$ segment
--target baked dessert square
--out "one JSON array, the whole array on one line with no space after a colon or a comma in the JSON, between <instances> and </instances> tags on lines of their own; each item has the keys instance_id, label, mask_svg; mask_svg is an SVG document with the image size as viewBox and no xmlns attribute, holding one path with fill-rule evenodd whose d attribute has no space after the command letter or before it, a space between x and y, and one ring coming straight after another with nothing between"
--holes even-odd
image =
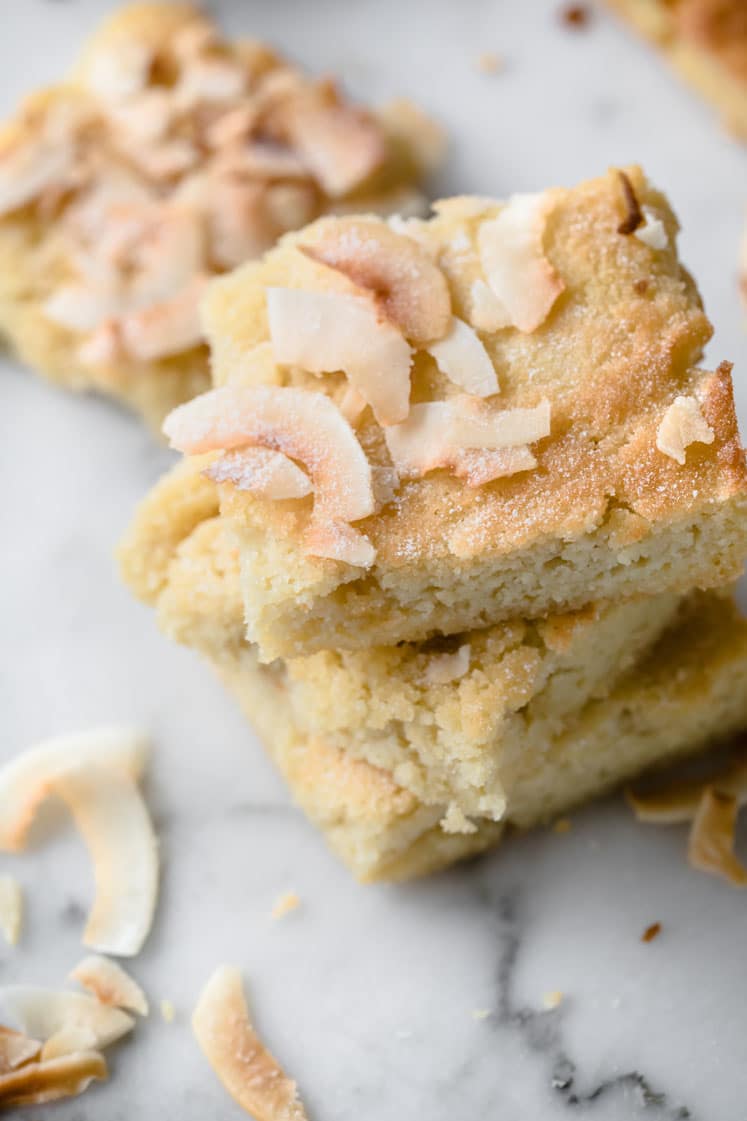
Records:
<instances>
[{"instance_id":1,"label":"baked dessert square","mask_svg":"<svg viewBox=\"0 0 747 1121\"><path fill-rule=\"evenodd\" d=\"M747 141L747 7L743 0L608 0L611 6L658 48L676 71L719 110L725 125L736 137Z\"/></svg>"},{"instance_id":2,"label":"baked dessert square","mask_svg":"<svg viewBox=\"0 0 747 1121\"><path fill-rule=\"evenodd\" d=\"M264 660L425 640L510 620L573 611L593 603L732 583L747 553L747 474L733 406L730 365L709 373L696 366L711 329L692 280L676 256L676 220L665 199L635 167L568 188L512 197L507 203L462 197L437 203L433 219L328 218L286 238L263 258L211 283L202 306L216 388L170 414L164 428L173 445L189 455L213 455L206 472L220 485L221 515L230 520L240 555L247 634Z\"/></svg>"},{"instance_id":3,"label":"baked dessert square","mask_svg":"<svg viewBox=\"0 0 747 1121\"><path fill-rule=\"evenodd\" d=\"M409 103L395 103L377 115L347 101L331 79L312 80L267 46L251 40L229 41L200 9L184 3L133 3L115 14L94 35L68 79L29 98L0 132L0 330L23 362L67 388L100 390L129 404L157 429L168 410L210 386L208 358L197 311L207 279L261 253L281 234L337 208L422 211L421 180L443 147L439 130Z\"/></svg>"},{"instance_id":4,"label":"baked dessert square","mask_svg":"<svg viewBox=\"0 0 747 1121\"><path fill-rule=\"evenodd\" d=\"M162 630L207 657L239 701L290 786L296 800L360 880L420 875L496 844L507 824L524 828L545 822L651 767L695 751L747 725L747 625L729 596L704 592L681 600L670 596L596 613L598 618L546 620L546 648L537 643L536 624L525 624L523 654L513 663L497 654L451 679L444 655L428 647L369 652L367 664L362 655L343 656L330 668L331 654L263 665L244 635L237 554L206 480L184 463L162 481L142 506L122 551L123 572L137 594L155 607ZM429 722L439 726L442 752L452 751L454 775L469 763L466 749L472 733L473 767L492 777L493 799L465 801L468 783L449 785L447 771L426 731ZM528 699L510 712L521 728L493 718L490 706L504 696L510 671ZM533 642L549 678L544 685L526 673ZM490 641L483 632L463 636L472 650L486 650ZM596 689L582 678L583 669L597 674ZM409 746L395 745L392 723ZM486 739L484 726L493 726L493 740Z\"/></svg>"}]
</instances>

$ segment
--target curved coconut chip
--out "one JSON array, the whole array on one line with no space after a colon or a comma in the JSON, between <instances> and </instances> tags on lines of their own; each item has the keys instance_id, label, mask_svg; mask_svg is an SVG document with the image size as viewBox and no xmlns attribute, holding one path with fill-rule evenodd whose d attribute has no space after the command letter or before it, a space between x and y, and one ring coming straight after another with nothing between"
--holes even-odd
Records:
<instances>
[{"instance_id":1,"label":"curved coconut chip","mask_svg":"<svg viewBox=\"0 0 747 1121\"><path fill-rule=\"evenodd\" d=\"M747 887L747 870L734 853L735 834L738 810L738 802L736 797L709 786L703 793L694 818L688 841L688 861L695 868L722 877L734 886Z\"/></svg>"},{"instance_id":2,"label":"curved coconut chip","mask_svg":"<svg viewBox=\"0 0 747 1121\"><path fill-rule=\"evenodd\" d=\"M514 326L523 332L530 333L543 323L556 299L566 286L545 256L542 241L546 220L553 203L551 194L515 195L495 218L483 221L478 230L478 247L486 281L505 311L505 326Z\"/></svg>"},{"instance_id":3,"label":"curved coconut chip","mask_svg":"<svg viewBox=\"0 0 747 1121\"><path fill-rule=\"evenodd\" d=\"M426 348L435 360L441 372L468 394L480 397L487 397L499 393L498 378L489 355L479 337L471 327L459 318L453 316L447 335Z\"/></svg>"},{"instance_id":4,"label":"curved coconut chip","mask_svg":"<svg viewBox=\"0 0 747 1121\"><path fill-rule=\"evenodd\" d=\"M547 436L550 431L550 404L546 399L534 408L516 408L496 411L489 408L478 398L460 396L444 401L414 405L406 422L384 430L387 447L397 470L405 477L419 477L437 469L449 468L459 477L465 477L470 485L481 485L490 480L536 467L536 461L527 445Z\"/></svg>"},{"instance_id":5,"label":"curved coconut chip","mask_svg":"<svg viewBox=\"0 0 747 1121\"><path fill-rule=\"evenodd\" d=\"M96 1034L90 1027L70 1026L65 1026L56 1032L44 1043L41 1053L41 1060L46 1061L81 1052L89 1051L96 1048Z\"/></svg>"},{"instance_id":6,"label":"curved coconut chip","mask_svg":"<svg viewBox=\"0 0 747 1121\"><path fill-rule=\"evenodd\" d=\"M373 298L351 294L270 287L266 292L269 326L274 355L278 364L296 366L315 374L344 371L349 381L371 406L378 421L383 425L398 423L406 417L409 409L411 349L401 333L378 309Z\"/></svg>"},{"instance_id":7,"label":"curved coconut chip","mask_svg":"<svg viewBox=\"0 0 747 1121\"><path fill-rule=\"evenodd\" d=\"M677 396L666 411L657 429L656 446L658 450L683 466L686 461L686 449L693 443L713 444L715 433L704 417L698 400L693 396Z\"/></svg>"},{"instance_id":8,"label":"curved coconut chip","mask_svg":"<svg viewBox=\"0 0 747 1121\"><path fill-rule=\"evenodd\" d=\"M409 341L418 346L443 338L449 330L451 322L451 303L449 289L443 273L413 239L398 233L382 222L354 220L341 220L327 223L319 240L301 248L309 257L344 274L358 286L370 292L390 320L397 325Z\"/></svg>"},{"instance_id":9,"label":"curved coconut chip","mask_svg":"<svg viewBox=\"0 0 747 1121\"><path fill-rule=\"evenodd\" d=\"M693 820L706 788L712 787L722 793L735 797L739 806L747 805L747 759L738 755L705 778L684 780L670 782L651 791L637 792L629 788L625 792L626 799L639 821L651 824L676 824Z\"/></svg>"},{"instance_id":10,"label":"curved coconut chip","mask_svg":"<svg viewBox=\"0 0 747 1121\"><path fill-rule=\"evenodd\" d=\"M103 728L48 740L19 755L0 769L0 851L19 851L24 847L27 833L39 805L53 789L55 781L61 772L74 767L95 764L122 775L136 778L142 773L147 753L147 742L144 736L130 729Z\"/></svg>"},{"instance_id":11,"label":"curved coconut chip","mask_svg":"<svg viewBox=\"0 0 747 1121\"><path fill-rule=\"evenodd\" d=\"M0 1075L0 1109L41 1104L79 1095L85 1091L93 1080L106 1080L108 1073L104 1057L94 1050L66 1056L48 1061L28 1063L16 1070Z\"/></svg>"},{"instance_id":12,"label":"curved coconut chip","mask_svg":"<svg viewBox=\"0 0 747 1121\"><path fill-rule=\"evenodd\" d=\"M94 1048L105 1048L132 1030L135 1021L131 1016L117 1008L110 1007L85 994L63 990L58 991L36 986L12 985L0 988L0 1003L5 1014L15 1021L26 1035L46 1041L64 1032L89 1032Z\"/></svg>"},{"instance_id":13,"label":"curved coconut chip","mask_svg":"<svg viewBox=\"0 0 747 1121\"><path fill-rule=\"evenodd\" d=\"M9 1071L14 1070L35 1059L40 1055L42 1045L38 1040L32 1039L22 1033L0 1025L0 1074L4 1074Z\"/></svg>"},{"instance_id":14,"label":"curved coconut chip","mask_svg":"<svg viewBox=\"0 0 747 1121\"><path fill-rule=\"evenodd\" d=\"M347 524L369 516L375 508L370 464L352 430L332 401L322 393L285 387L227 387L213 390L173 410L162 427L173 447L187 454L252 446L264 446L305 464L314 488L314 508L306 542L310 554L348 560L352 546L373 559L370 543Z\"/></svg>"},{"instance_id":15,"label":"curved coconut chip","mask_svg":"<svg viewBox=\"0 0 747 1121\"><path fill-rule=\"evenodd\" d=\"M43 138L19 144L0 153L0 216L9 213L33 201L47 188L65 181L73 168L75 157L74 144L56 144Z\"/></svg>"},{"instance_id":16,"label":"curved coconut chip","mask_svg":"<svg viewBox=\"0 0 747 1121\"><path fill-rule=\"evenodd\" d=\"M89 90L106 102L117 102L125 100L142 92L148 83L149 74L153 61L153 52L145 43L133 38L129 40L122 39L108 49L99 49L92 53L85 74L85 82Z\"/></svg>"},{"instance_id":17,"label":"curved coconut chip","mask_svg":"<svg viewBox=\"0 0 747 1121\"><path fill-rule=\"evenodd\" d=\"M382 131L376 122L358 109L343 105L323 105L310 98L295 97L288 100L283 113L283 127L292 146L328 195L335 199L344 196L370 176L385 161L387 150Z\"/></svg>"},{"instance_id":18,"label":"curved coconut chip","mask_svg":"<svg viewBox=\"0 0 747 1121\"><path fill-rule=\"evenodd\" d=\"M202 297L208 277L199 273L191 279L181 291L172 297L125 316L120 320L121 336L124 345L135 358L145 361L177 354L199 345L203 339L199 311Z\"/></svg>"},{"instance_id":19,"label":"curved coconut chip","mask_svg":"<svg viewBox=\"0 0 747 1121\"><path fill-rule=\"evenodd\" d=\"M69 975L90 992L103 1004L131 1010L147 1017L149 1009L147 998L138 983L117 963L99 955L90 955L79 962Z\"/></svg>"},{"instance_id":20,"label":"curved coconut chip","mask_svg":"<svg viewBox=\"0 0 747 1121\"><path fill-rule=\"evenodd\" d=\"M0 877L0 928L7 943L12 946L16 945L20 936L23 914L23 897L20 885L13 877L6 875Z\"/></svg>"},{"instance_id":21,"label":"curved coconut chip","mask_svg":"<svg viewBox=\"0 0 747 1121\"><path fill-rule=\"evenodd\" d=\"M251 1024L239 971L222 965L213 974L202 991L192 1018L193 1031L199 1045L222 1084L234 1100L257 1121L306 1121L307 1115L299 1098L295 1082L287 1077L275 1058L264 1046Z\"/></svg>"},{"instance_id":22,"label":"curved coconut chip","mask_svg":"<svg viewBox=\"0 0 747 1121\"><path fill-rule=\"evenodd\" d=\"M123 956L133 956L139 952L151 928L158 891L158 853L156 837L143 799L134 782L129 777L92 765L60 773L55 779L53 789L66 803L87 846L93 863L96 894L83 937L84 944L97 951Z\"/></svg>"},{"instance_id":23,"label":"curved coconut chip","mask_svg":"<svg viewBox=\"0 0 747 1121\"><path fill-rule=\"evenodd\" d=\"M294 462L282 453L263 447L251 447L226 453L201 473L218 483L231 482L238 490L245 490L264 498L277 500L302 498L313 491L311 480Z\"/></svg>"}]
</instances>

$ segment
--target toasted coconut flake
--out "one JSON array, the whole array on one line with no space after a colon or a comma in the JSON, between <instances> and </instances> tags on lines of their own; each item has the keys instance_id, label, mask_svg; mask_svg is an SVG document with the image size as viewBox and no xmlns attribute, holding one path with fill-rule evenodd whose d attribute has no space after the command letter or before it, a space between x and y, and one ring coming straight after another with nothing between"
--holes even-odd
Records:
<instances>
[{"instance_id":1,"label":"toasted coconut flake","mask_svg":"<svg viewBox=\"0 0 747 1121\"><path fill-rule=\"evenodd\" d=\"M90 955L83 959L71 972L69 976L93 994L101 1003L133 1011L147 1017L149 1011L147 999L141 987L119 964L99 955Z\"/></svg>"},{"instance_id":2,"label":"toasted coconut flake","mask_svg":"<svg viewBox=\"0 0 747 1121\"><path fill-rule=\"evenodd\" d=\"M18 1027L30 1037L45 1040L66 1031L90 1032L95 1048L105 1048L132 1030L134 1021L132 1017L119 1009L107 1006L90 996L75 992L63 990L58 991L35 986L13 985L0 988L0 1004L7 1015L17 1023Z\"/></svg>"},{"instance_id":3,"label":"toasted coconut flake","mask_svg":"<svg viewBox=\"0 0 747 1121\"><path fill-rule=\"evenodd\" d=\"M348 383L345 388L343 395L339 402L339 407L340 411L349 424L354 425L358 422L368 406L366 400L354 386Z\"/></svg>"},{"instance_id":4,"label":"toasted coconut flake","mask_svg":"<svg viewBox=\"0 0 747 1121\"><path fill-rule=\"evenodd\" d=\"M692 825L688 843L688 860L694 868L722 877L734 886L747 887L747 870L733 852L738 806L737 798L708 786L703 794Z\"/></svg>"},{"instance_id":5,"label":"toasted coconut flake","mask_svg":"<svg viewBox=\"0 0 747 1121\"><path fill-rule=\"evenodd\" d=\"M546 221L553 204L549 193L515 195L497 216L482 223L478 232L478 244L481 262L488 285L505 310L507 323L528 334L543 323L558 296L566 286L544 254L543 235Z\"/></svg>"},{"instance_id":6,"label":"toasted coconut flake","mask_svg":"<svg viewBox=\"0 0 747 1121\"><path fill-rule=\"evenodd\" d=\"M198 163L200 156L199 150L190 141L177 138L167 142L162 141L148 146L138 146L131 157L146 176L157 181L170 180L182 175Z\"/></svg>"},{"instance_id":7,"label":"toasted coconut flake","mask_svg":"<svg viewBox=\"0 0 747 1121\"><path fill-rule=\"evenodd\" d=\"M140 93L146 87L153 58L152 52L146 44L134 39L129 41L120 40L117 44L109 49L97 51L91 58L86 77L86 83L89 89L104 101L115 102L121 101Z\"/></svg>"},{"instance_id":8,"label":"toasted coconut flake","mask_svg":"<svg viewBox=\"0 0 747 1121\"><path fill-rule=\"evenodd\" d=\"M618 226L618 233L625 235L631 235L640 227L644 219L632 182L625 172L618 170L618 177L626 213L623 219Z\"/></svg>"},{"instance_id":9,"label":"toasted coconut flake","mask_svg":"<svg viewBox=\"0 0 747 1121\"><path fill-rule=\"evenodd\" d=\"M22 1033L0 1025L0 1075L16 1069L37 1058L40 1054L42 1046L38 1040L32 1039Z\"/></svg>"},{"instance_id":10,"label":"toasted coconut flake","mask_svg":"<svg viewBox=\"0 0 747 1121\"><path fill-rule=\"evenodd\" d=\"M142 773L147 753L147 741L142 735L129 729L102 728L93 731L48 740L19 755L0 769L0 849L4 851L20 851L25 844L27 832L38 806L51 791L59 774L73 767L97 764L113 772L135 778Z\"/></svg>"},{"instance_id":11,"label":"toasted coconut flake","mask_svg":"<svg viewBox=\"0 0 747 1121\"><path fill-rule=\"evenodd\" d=\"M480 397L487 397L499 392L498 379L491 360L481 340L472 328L462 320L454 317L447 335L440 341L430 344L427 348L442 372L455 384L459 386L468 394Z\"/></svg>"},{"instance_id":12,"label":"toasted coconut flake","mask_svg":"<svg viewBox=\"0 0 747 1121\"><path fill-rule=\"evenodd\" d=\"M536 461L525 445L547 436L550 430L550 404L545 400L534 408L517 408L500 411L489 409L478 398L456 397L447 401L423 403L413 406L406 422L383 430L388 449L396 468L403 476L418 477L440 468L450 468L459 476L463 475L476 486L497 477L536 466Z\"/></svg>"},{"instance_id":13,"label":"toasted coconut flake","mask_svg":"<svg viewBox=\"0 0 747 1121\"><path fill-rule=\"evenodd\" d=\"M210 186L210 197L207 212L211 258L221 267L230 268L258 256L273 242L273 227L267 212L268 191L264 183L248 182L235 178L218 177Z\"/></svg>"},{"instance_id":14,"label":"toasted coconut flake","mask_svg":"<svg viewBox=\"0 0 747 1121\"><path fill-rule=\"evenodd\" d=\"M371 298L343 293L309 291L271 287L266 290L270 332L276 361L283 365L295 365L316 374L344 371L348 379L371 406L378 421L383 425L399 423L407 416L409 408L411 349L399 330L381 314Z\"/></svg>"},{"instance_id":15,"label":"toasted coconut flake","mask_svg":"<svg viewBox=\"0 0 747 1121\"><path fill-rule=\"evenodd\" d=\"M58 288L45 302L42 307L43 313L47 319L71 330L83 332L96 330L121 311L123 301L121 293L105 287L90 287L85 284L71 283Z\"/></svg>"},{"instance_id":16,"label":"toasted coconut flake","mask_svg":"<svg viewBox=\"0 0 747 1121\"><path fill-rule=\"evenodd\" d=\"M89 850L93 864L96 894L83 937L84 945L101 952L130 957L139 952L151 927L158 891L158 854L156 837L142 796L131 778L93 765L66 772L55 779L54 790L66 803Z\"/></svg>"},{"instance_id":17,"label":"toasted coconut flake","mask_svg":"<svg viewBox=\"0 0 747 1121\"><path fill-rule=\"evenodd\" d=\"M395 231L382 222L343 219L327 224L320 240L302 249L312 258L344 274L360 287L369 291L388 316L414 345L422 345L444 337L451 326L451 305L449 289L443 273L414 240Z\"/></svg>"},{"instance_id":18,"label":"toasted coconut flake","mask_svg":"<svg viewBox=\"0 0 747 1121\"><path fill-rule=\"evenodd\" d=\"M503 306L483 279L478 278L473 283L470 289L469 312L468 318L475 329L491 332L503 329L508 325L505 311Z\"/></svg>"},{"instance_id":19,"label":"toasted coconut flake","mask_svg":"<svg viewBox=\"0 0 747 1121\"><path fill-rule=\"evenodd\" d=\"M659 451L673 459L681 465L686 463L686 450L689 445L696 442L710 445L715 437L715 433L703 416L699 402L692 396L678 396L666 411L657 431L656 445Z\"/></svg>"},{"instance_id":20,"label":"toasted coconut flake","mask_svg":"<svg viewBox=\"0 0 747 1121\"><path fill-rule=\"evenodd\" d=\"M172 122L174 114L173 99L169 91L159 88L145 90L137 96L111 109L108 115L115 127L121 130L124 140L133 147L133 154L137 156L136 144L152 144L162 139L166 134Z\"/></svg>"},{"instance_id":21,"label":"toasted coconut flake","mask_svg":"<svg viewBox=\"0 0 747 1121\"><path fill-rule=\"evenodd\" d=\"M64 1026L56 1032L44 1043L41 1053L42 1062L83 1051L88 1051L96 1048L96 1034L90 1027L76 1026Z\"/></svg>"},{"instance_id":22,"label":"toasted coconut flake","mask_svg":"<svg viewBox=\"0 0 747 1121\"><path fill-rule=\"evenodd\" d=\"M747 759L738 755L707 778L672 782L651 792L636 792L631 789L626 790L625 795L638 820L649 824L676 824L690 821L694 818L706 789L711 786L721 792L735 797L739 806L747 805Z\"/></svg>"},{"instance_id":23,"label":"toasted coconut flake","mask_svg":"<svg viewBox=\"0 0 747 1121\"><path fill-rule=\"evenodd\" d=\"M651 248L657 250L665 249L668 245L668 237L666 229L662 220L650 207L643 205L642 212L645 222L635 230L634 236Z\"/></svg>"},{"instance_id":24,"label":"toasted coconut flake","mask_svg":"<svg viewBox=\"0 0 747 1121\"><path fill-rule=\"evenodd\" d=\"M249 491L263 498L277 500L302 498L312 492L313 487L310 479L294 462L282 453L262 447L249 447L228 452L202 472L217 483L230 482L238 489Z\"/></svg>"},{"instance_id":25,"label":"toasted coconut flake","mask_svg":"<svg viewBox=\"0 0 747 1121\"><path fill-rule=\"evenodd\" d=\"M93 367L108 365L114 362L121 356L123 351L121 335L119 325L116 321L110 320L100 325L79 347L77 352L79 360L85 365Z\"/></svg>"},{"instance_id":26,"label":"toasted coconut flake","mask_svg":"<svg viewBox=\"0 0 747 1121\"><path fill-rule=\"evenodd\" d=\"M205 140L209 148L217 150L225 150L238 142L242 142L247 140L257 120L257 110L252 104L243 104L222 113L208 126L205 135Z\"/></svg>"},{"instance_id":27,"label":"toasted coconut flake","mask_svg":"<svg viewBox=\"0 0 747 1121\"><path fill-rule=\"evenodd\" d=\"M121 335L124 346L135 358L146 361L180 353L199 345L203 339L199 312L200 304L207 280L205 275L198 273L179 293L168 299L123 317L121 321Z\"/></svg>"},{"instance_id":28,"label":"toasted coconut flake","mask_svg":"<svg viewBox=\"0 0 747 1121\"><path fill-rule=\"evenodd\" d=\"M291 143L326 193L333 198L344 196L370 176L386 158L387 150L381 129L370 117L353 107L342 105L324 105L310 99L294 98L288 105L286 125Z\"/></svg>"},{"instance_id":29,"label":"toasted coconut flake","mask_svg":"<svg viewBox=\"0 0 747 1121\"><path fill-rule=\"evenodd\" d=\"M564 994L559 990L553 990L544 994L543 999L543 1005L546 1010L552 1010L558 1008L562 1002Z\"/></svg>"},{"instance_id":30,"label":"toasted coconut flake","mask_svg":"<svg viewBox=\"0 0 747 1121\"><path fill-rule=\"evenodd\" d=\"M287 892L278 897L271 911L271 917L275 920L279 920L300 907L301 901L298 895L294 892Z\"/></svg>"},{"instance_id":31,"label":"toasted coconut flake","mask_svg":"<svg viewBox=\"0 0 747 1121\"><path fill-rule=\"evenodd\" d=\"M229 102L241 97L245 91L247 78L241 66L226 59L214 58L199 58L191 61L183 71L179 83L174 92L175 101L181 108L188 109L206 102Z\"/></svg>"},{"instance_id":32,"label":"toasted coconut flake","mask_svg":"<svg viewBox=\"0 0 747 1121\"><path fill-rule=\"evenodd\" d=\"M201 994L192 1017L192 1026L197 1042L226 1090L241 1107L258 1121L306 1121L306 1112L299 1098L295 1082L287 1077L277 1061L262 1043L251 1024L239 971L227 966L221 966L214 972Z\"/></svg>"},{"instance_id":33,"label":"toasted coconut flake","mask_svg":"<svg viewBox=\"0 0 747 1121\"><path fill-rule=\"evenodd\" d=\"M471 655L471 645L467 643L460 646L458 650L452 653L442 653L429 659L425 672L425 680L427 684L432 685L448 684L463 677L469 671Z\"/></svg>"},{"instance_id":34,"label":"toasted coconut flake","mask_svg":"<svg viewBox=\"0 0 747 1121\"><path fill-rule=\"evenodd\" d=\"M41 139L20 144L0 154L0 214L6 214L37 199L45 190L65 180L73 167L75 156L73 144L55 144Z\"/></svg>"},{"instance_id":35,"label":"toasted coconut flake","mask_svg":"<svg viewBox=\"0 0 747 1121\"><path fill-rule=\"evenodd\" d=\"M33 1062L0 1076L0 1109L31 1105L37 1105L79 1095L85 1091L92 1081L107 1079L107 1065L102 1055L94 1051L70 1055L44 1062Z\"/></svg>"},{"instance_id":36,"label":"toasted coconut flake","mask_svg":"<svg viewBox=\"0 0 747 1121\"><path fill-rule=\"evenodd\" d=\"M21 886L16 879L8 875L2 875L0 879L0 929L7 943L13 947L17 944L20 936L23 916L23 898Z\"/></svg>"},{"instance_id":37,"label":"toasted coconut flake","mask_svg":"<svg viewBox=\"0 0 747 1121\"><path fill-rule=\"evenodd\" d=\"M172 446L188 454L253 446L270 448L304 464L313 483L315 496L312 519L306 537L306 549L310 554L343 560L352 564L371 564L374 551L366 538L346 524L369 516L375 509L370 465L352 430L332 401L325 394L285 387L226 387L213 390L174 410L167 418L163 429Z\"/></svg>"}]
</instances>

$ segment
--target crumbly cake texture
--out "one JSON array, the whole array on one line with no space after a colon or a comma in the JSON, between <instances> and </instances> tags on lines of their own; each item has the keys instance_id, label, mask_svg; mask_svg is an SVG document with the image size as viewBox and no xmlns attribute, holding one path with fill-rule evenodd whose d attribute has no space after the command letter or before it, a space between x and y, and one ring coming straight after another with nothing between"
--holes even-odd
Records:
<instances>
[{"instance_id":1,"label":"crumbly cake texture","mask_svg":"<svg viewBox=\"0 0 747 1121\"><path fill-rule=\"evenodd\" d=\"M719 110L726 127L738 138L747 141L747 8L742 0L608 0L609 4L633 25L638 32L657 46L676 71Z\"/></svg>"},{"instance_id":2,"label":"crumbly cake texture","mask_svg":"<svg viewBox=\"0 0 747 1121\"><path fill-rule=\"evenodd\" d=\"M711 373L694 367L711 330L692 280L676 259L676 220L665 200L636 167L581 184L503 203L462 197L437 204L431 221L324 220L286 238L264 258L212 283L203 307L217 389L171 415L165 426L175 445L189 451L226 451L212 471L221 482L221 513L232 520L240 550L247 631L264 659L425 639L510 619L573 610L592 602L733 582L747 552L747 474L734 411L729 364ZM267 469L293 468L296 459L309 469L311 480L301 474L268 484ZM371 348L360 345L361 316L372 304L378 319L370 328ZM258 468L241 441L275 457ZM298 362L284 360L310 322ZM433 344L419 338L445 325L449 335Z\"/></svg>"},{"instance_id":3,"label":"crumbly cake texture","mask_svg":"<svg viewBox=\"0 0 747 1121\"><path fill-rule=\"evenodd\" d=\"M420 212L425 204L417 186L440 157L443 142L436 127L407 102L394 103L376 115L345 101L331 80L311 80L265 45L250 40L228 41L198 8L182 3L134 3L114 15L96 32L66 82L31 96L0 132L0 331L25 363L66 388L98 390L124 401L158 428L167 411L210 386L208 355L199 324L198 305L206 279L265 251L281 234L335 209Z\"/></svg>"},{"instance_id":4,"label":"crumbly cake texture","mask_svg":"<svg viewBox=\"0 0 747 1121\"><path fill-rule=\"evenodd\" d=\"M244 636L237 548L213 498L212 512L197 463L187 461L166 477L143 503L120 552L124 576L137 595L155 607L162 630L207 657L239 701L305 812L359 879L403 878L431 871L496 844L506 823L525 828L550 819L655 765L701 748L747 724L747 626L729 598L705 592L677 606L675 596L648 601L644 607L658 618L659 637L646 641L643 606L613 609L592 618L548 620L542 625L525 624L524 657L510 665L511 650L501 654L498 635L473 633L464 637L471 648L483 650L483 666L451 680L432 682L434 668L448 676L443 653L426 647L369 652L370 678L362 655L340 656L330 674L314 675L330 654L263 665ZM464 814L435 763L433 785L411 763L419 749L431 760L451 750L456 770L469 763L465 749L472 730L475 765L502 779L503 819ZM486 708L515 705L501 731L510 748L485 738L486 727L501 724ZM367 749L359 726L357 743L339 735L343 720L363 726L370 720L371 744ZM411 744L382 744L381 729L397 720ZM554 672L542 688L536 663L531 660L532 642ZM594 666L594 657L612 660L615 650L623 662L600 688L606 666ZM543 727L538 738L513 724L535 720ZM537 696L520 708L517 698L535 688ZM440 742L426 731L440 721ZM479 682L480 673L497 675L496 682ZM390 768L372 763L385 758L395 760Z\"/></svg>"}]
</instances>

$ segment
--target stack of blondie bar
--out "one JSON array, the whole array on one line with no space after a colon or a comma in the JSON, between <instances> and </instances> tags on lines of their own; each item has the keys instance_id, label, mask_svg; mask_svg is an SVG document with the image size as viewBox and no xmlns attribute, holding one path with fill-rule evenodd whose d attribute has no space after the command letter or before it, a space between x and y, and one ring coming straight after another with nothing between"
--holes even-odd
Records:
<instances>
[{"instance_id":1,"label":"stack of blondie bar","mask_svg":"<svg viewBox=\"0 0 747 1121\"><path fill-rule=\"evenodd\" d=\"M692 279L677 259L677 223L665 199L636 167L577 185L507 200L461 197L436 203L432 219L325 218L285 238L263 258L211 282L202 308L215 388L170 413L164 431L185 457L144 501L121 548L122 571L138 597L154 605L163 631L207 656L239 700L305 811L361 880L421 874L494 844L506 827L541 823L659 763L696 751L747 725L747 628L731 593L747 552L747 470L735 419L729 363L709 372L697 366L712 331Z\"/></svg>"}]
</instances>

